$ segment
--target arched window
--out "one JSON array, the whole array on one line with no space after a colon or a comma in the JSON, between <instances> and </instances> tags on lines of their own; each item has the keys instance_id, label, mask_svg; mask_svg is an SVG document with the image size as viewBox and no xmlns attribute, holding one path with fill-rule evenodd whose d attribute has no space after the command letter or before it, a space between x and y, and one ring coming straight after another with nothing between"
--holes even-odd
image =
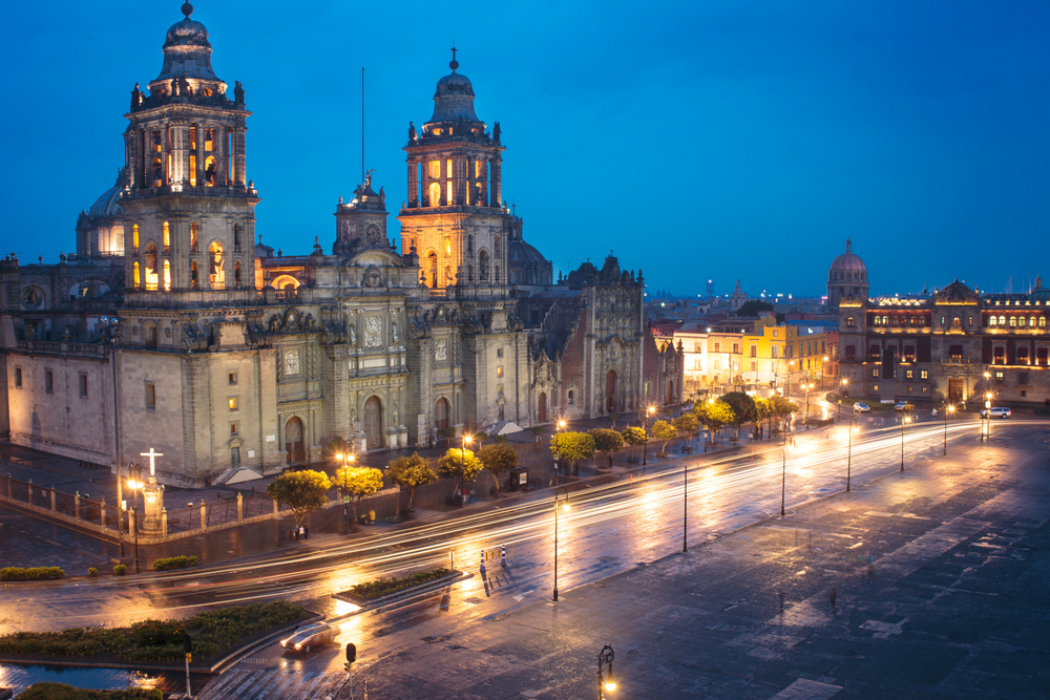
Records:
<instances>
[{"instance_id":1,"label":"arched window","mask_svg":"<svg viewBox=\"0 0 1050 700\"><path fill-rule=\"evenodd\" d=\"M158 285L157 248L151 241L147 247L145 253L145 285L147 291L157 291Z\"/></svg>"},{"instance_id":2,"label":"arched window","mask_svg":"<svg viewBox=\"0 0 1050 700\"><path fill-rule=\"evenodd\" d=\"M205 161L205 185L208 187L212 187L218 184L217 169L217 162L215 156L208 156Z\"/></svg>"},{"instance_id":3,"label":"arched window","mask_svg":"<svg viewBox=\"0 0 1050 700\"><path fill-rule=\"evenodd\" d=\"M882 325L886 327L889 323L889 317L884 315L882 318Z\"/></svg>"},{"instance_id":4,"label":"arched window","mask_svg":"<svg viewBox=\"0 0 1050 700\"><path fill-rule=\"evenodd\" d=\"M428 206L433 207L441 206L441 187L439 182L432 182L429 187L428 192Z\"/></svg>"},{"instance_id":5,"label":"arched window","mask_svg":"<svg viewBox=\"0 0 1050 700\"><path fill-rule=\"evenodd\" d=\"M1038 321L1038 324L1039 328L1045 328L1046 326L1046 318L1044 317L1040 317Z\"/></svg>"},{"instance_id":6,"label":"arched window","mask_svg":"<svg viewBox=\"0 0 1050 700\"><path fill-rule=\"evenodd\" d=\"M479 254L479 278L483 281L488 279L489 275L489 255L487 250L482 249Z\"/></svg>"},{"instance_id":7,"label":"arched window","mask_svg":"<svg viewBox=\"0 0 1050 700\"><path fill-rule=\"evenodd\" d=\"M848 317L846 322L846 326L851 328L856 326L854 325L856 325L854 317Z\"/></svg>"},{"instance_id":8,"label":"arched window","mask_svg":"<svg viewBox=\"0 0 1050 700\"><path fill-rule=\"evenodd\" d=\"M234 225L233 233L234 237L234 247L235 251L240 250L241 246L241 242L243 227L240 223Z\"/></svg>"},{"instance_id":9,"label":"arched window","mask_svg":"<svg viewBox=\"0 0 1050 700\"><path fill-rule=\"evenodd\" d=\"M196 222L191 222L190 227L190 253L196 253L199 251L199 224Z\"/></svg>"},{"instance_id":10,"label":"arched window","mask_svg":"<svg viewBox=\"0 0 1050 700\"><path fill-rule=\"evenodd\" d=\"M217 242L213 242L209 248L209 281L211 289L218 290L225 289L225 280L223 248L221 244Z\"/></svg>"},{"instance_id":11,"label":"arched window","mask_svg":"<svg viewBox=\"0 0 1050 700\"><path fill-rule=\"evenodd\" d=\"M163 268L163 287L164 291L170 291L171 287L171 274L170 261L164 259Z\"/></svg>"},{"instance_id":12,"label":"arched window","mask_svg":"<svg viewBox=\"0 0 1050 700\"><path fill-rule=\"evenodd\" d=\"M1011 316L1010 318L1009 316L1009 327L1013 328L1017 327L1017 319L1015 316Z\"/></svg>"},{"instance_id":13,"label":"arched window","mask_svg":"<svg viewBox=\"0 0 1050 700\"><path fill-rule=\"evenodd\" d=\"M169 251L170 247L170 227L169 222L165 221L163 224L163 251L166 255Z\"/></svg>"},{"instance_id":14,"label":"arched window","mask_svg":"<svg viewBox=\"0 0 1050 700\"><path fill-rule=\"evenodd\" d=\"M134 223L132 228L133 238L133 251L137 254L139 247L139 225Z\"/></svg>"},{"instance_id":15,"label":"arched window","mask_svg":"<svg viewBox=\"0 0 1050 700\"><path fill-rule=\"evenodd\" d=\"M880 326L881 324L881 319L877 314L874 318L874 325L876 326Z\"/></svg>"},{"instance_id":16,"label":"arched window","mask_svg":"<svg viewBox=\"0 0 1050 700\"><path fill-rule=\"evenodd\" d=\"M961 321L960 317L953 317L952 322L952 327L955 328L960 328L961 326Z\"/></svg>"},{"instance_id":17,"label":"arched window","mask_svg":"<svg viewBox=\"0 0 1050 700\"><path fill-rule=\"evenodd\" d=\"M153 187L159 187L163 186L163 170L161 158L154 158L152 166L152 176L151 178Z\"/></svg>"},{"instance_id":18,"label":"arched window","mask_svg":"<svg viewBox=\"0 0 1050 700\"><path fill-rule=\"evenodd\" d=\"M997 319L994 315L990 317L989 318L989 326L992 327L996 327L997 325Z\"/></svg>"},{"instance_id":19,"label":"arched window","mask_svg":"<svg viewBox=\"0 0 1050 700\"><path fill-rule=\"evenodd\" d=\"M141 284L140 269L140 265L137 261L133 263L133 284L134 288L139 288Z\"/></svg>"},{"instance_id":20,"label":"arched window","mask_svg":"<svg viewBox=\"0 0 1050 700\"><path fill-rule=\"evenodd\" d=\"M235 261L234 266L234 287L238 289L241 285L242 276L241 275L241 265L240 261Z\"/></svg>"},{"instance_id":21,"label":"arched window","mask_svg":"<svg viewBox=\"0 0 1050 700\"><path fill-rule=\"evenodd\" d=\"M426 268L431 288L437 288L438 284L438 263L436 251L431 250L426 254L427 266Z\"/></svg>"},{"instance_id":22,"label":"arched window","mask_svg":"<svg viewBox=\"0 0 1050 700\"><path fill-rule=\"evenodd\" d=\"M1001 327L1006 327L1006 317L1001 315L998 318L998 325Z\"/></svg>"},{"instance_id":23,"label":"arched window","mask_svg":"<svg viewBox=\"0 0 1050 700\"><path fill-rule=\"evenodd\" d=\"M1021 329L1022 328L1026 327L1026 317L1022 316L1018 318L1018 325Z\"/></svg>"},{"instance_id":24,"label":"arched window","mask_svg":"<svg viewBox=\"0 0 1050 700\"><path fill-rule=\"evenodd\" d=\"M190 281L190 285L192 289L199 289L199 270L197 261L192 261L190 268L191 276Z\"/></svg>"}]
</instances>

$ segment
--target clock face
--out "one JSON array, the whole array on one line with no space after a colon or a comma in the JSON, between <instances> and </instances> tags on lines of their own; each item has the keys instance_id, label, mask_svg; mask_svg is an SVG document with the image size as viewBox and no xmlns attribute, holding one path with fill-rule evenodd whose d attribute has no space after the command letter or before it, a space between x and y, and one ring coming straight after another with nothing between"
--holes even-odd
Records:
<instances>
[{"instance_id":1,"label":"clock face","mask_svg":"<svg viewBox=\"0 0 1050 700\"><path fill-rule=\"evenodd\" d=\"M368 228L367 235L368 242L371 244L375 244L378 243L380 234L378 227L373 225Z\"/></svg>"},{"instance_id":2,"label":"clock face","mask_svg":"<svg viewBox=\"0 0 1050 700\"><path fill-rule=\"evenodd\" d=\"M36 288L30 287L23 290L22 295L22 305L28 308L36 308L41 302L41 296L39 292Z\"/></svg>"}]
</instances>

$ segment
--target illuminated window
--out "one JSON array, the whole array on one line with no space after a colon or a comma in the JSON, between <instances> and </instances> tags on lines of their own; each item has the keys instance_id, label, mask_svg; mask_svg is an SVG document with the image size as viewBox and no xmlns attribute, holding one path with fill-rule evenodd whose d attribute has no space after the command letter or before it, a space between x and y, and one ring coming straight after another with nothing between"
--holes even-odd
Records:
<instances>
[{"instance_id":1,"label":"illuminated window","mask_svg":"<svg viewBox=\"0 0 1050 700\"><path fill-rule=\"evenodd\" d=\"M879 386L880 385L877 384L873 385L873 390L876 392L880 391L879 390Z\"/></svg>"},{"instance_id":2,"label":"illuminated window","mask_svg":"<svg viewBox=\"0 0 1050 700\"><path fill-rule=\"evenodd\" d=\"M453 163L452 159L446 159L446 178L453 178Z\"/></svg>"},{"instance_id":3,"label":"illuminated window","mask_svg":"<svg viewBox=\"0 0 1050 700\"><path fill-rule=\"evenodd\" d=\"M145 253L145 282L147 291L156 291L158 287L158 280L157 253L155 245L151 242L147 247Z\"/></svg>"},{"instance_id":4,"label":"illuminated window","mask_svg":"<svg viewBox=\"0 0 1050 700\"><path fill-rule=\"evenodd\" d=\"M453 204L454 200L453 189L453 185L451 180L447 180L446 191L447 195L446 202L449 205Z\"/></svg>"},{"instance_id":5,"label":"illuminated window","mask_svg":"<svg viewBox=\"0 0 1050 700\"><path fill-rule=\"evenodd\" d=\"M928 393L929 386L923 386L922 389L922 393Z\"/></svg>"},{"instance_id":6,"label":"illuminated window","mask_svg":"<svg viewBox=\"0 0 1050 700\"><path fill-rule=\"evenodd\" d=\"M924 380L928 379L928 371L926 370L921 370L920 373L920 378Z\"/></svg>"},{"instance_id":7,"label":"illuminated window","mask_svg":"<svg viewBox=\"0 0 1050 700\"><path fill-rule=\"evenodd\" d=\"M213 156L208 156L205 161L205 185L208 187L212 187L218 184L217 171L217 159Z\"/></svg>"},{"instance_id":8,"label":"illuminated window","mask_svg":"<svg viewBox=\"0 0 1050 700\"><path fill-rule=\"evenodd\" d=\"M499 366L497 367L497 371L496 373L498 378L502 378L504 375L504 370L503 366Z\"/></svg>"},{"instance_id":9,"label":"illuminated window","mask_svg":"<svg viewBox=\"0 0 1050 700\"><path fill-rule=\"evenodd\" d=\"M1026 317L1022 316L1018 318L1018 326L1022 328L1026 327Z\"/></svg>"},{"instance_id":10,"label":"illuminated window","mask_svg":"<svg viewBox=\"0 0 1050 700\"><path fill-rule=\"evenodd\" d=\"M909 369L910 370L906 370L906 379L910 379L909 380L914 378L914 371Z\"/></svg>"},{"instance_id":11,"label":"illuminated window","mask_svg":"<svg viewBox=\"0 0 1050 700\"><path fill-rule=\"evenodd\" d=\"M213 242L209 248L209 281L211 289L220 290L225 289L225 280L223 246L217 242Z\"/></svg>"},{"instance_id":12,"label":"illuminated window","mask_svg":"<svg viewBox=\"0 0 1050 700\"><path fill-rule=\"evenodd\" d=\"M238 289L241 285L242 278L241 271L241 265L240 261L235 261L234 266L234 286Z\"/></svg>"},{"instance_id":13,"label":"illuminated window","mask_svg":"<svg viewBox=\"0 0 1050 700\"><path fill-rule=\"evenodd\" d=\"M1006 326L1006 317L1001 315L998 318L998 324L1001 328Z\"/></svg>"},{"instance_id":14,"label":"illuminated window","mask_svg":"<svg viewBox=\"0 0 1050 700\"><path fill-rule=\"evenodd\" d=\"M877 369L873 369L872 374L873 378L878 378L879 370L876 368Z\"/></svg>"},{"instance_id":15,"label":"illuminated window","mask_svg":"<svg viewBox=\"0 0 1050 700\"><path fill-rule=\"evenodd\" d=\"M154 382L145 382L145 401L144 401L146 410L155 410L156 406L156 394Z\"/></svg>"},{"instance_id":16,"label":"illuminated window","mask_svg":"<svg viewBox=\"0 0 1050 700\"><path fill-rule=\"evenodd\" d=\"M165 260L163 266L163 285L164 291L170 291L171 287L171 278L170 261Z\"/></svg>"},{"instance_id":17,"label":"illuminated window","mask_svg":"<svg viewBox=\"0 0 1050 700\"><path fill-rule=\"evenodd\" d=\"M441 202L441 188L440 183L434 182L429 185L429 206L434 207L440 206Z\"/></svg>"},{"instance_id":18,"label":"illuminated window","mask_svg":"<svg viewBox=\"0 0 1050 700\"><path fill-rule=\"evenodd\" d=\"M229 397L228 402L229 410L234 411L238 410L238 397Z\"/></svg>"},{"instance_id":19,"label":"illuminated window","mask_svg":"<svg viewBox=\"0 0 1050 700\"><path fill-rule=\"evenodd\" d=\"M852 328L856 325L854 317L848 317L847 319L846 326L850 328Z\"/></svg>"},{"instance_id":20,"label":"illuminated window","mask_svg":"<svg viewBox=\"0 0 1050 700\"><path fill-rule=\"evenodd\" d=\"M162 132L158 130L152 132L153 150L158 153L162 152L163 146Z\"/></svg>"},{"instance_id":21,"label":"illuminated window","mask_svg":"<svg viewBox=\"0 0 1050 700\"><path fill-rule=\"evenodd\" d=\"M482 177L483 169L483 161L479 159L474 161L475 169L475 178L479 178Z\"/></svg>"},{"instance_id":22,"label":"illuminated window","mask_svg":"<svg viewBox=\"0 0 1050 700\"><path fill-rule=\"evenodd\" d=\"M960 328L961 326L961 319L958 317L953 317L952 323L952 327L955 328Z\"/></svg>"},{"instance_id":23,"label":"illuminated window","mask_svg":"<svg viewBox=\"0 0 1050 700\"><path fill-rule=\"evenodd\" d=\"M884 316L886 315L882 316L882 324L883 326L887 326L888 324L888 316Z\"/></svg>"},{"instance_id":24,"label":"illuminated window","mask_svg":"<svg viewBox=\"0 0 1050 700\"><path fill-rule=\"evenodd\" d=\"M1045 328L1046 326L1046 318L1044 317L1040 317L1038 323L1039 328Z\"/></svg>"},{"instance_id":25,"label":"illuminated window","mask_svg":"<svg viewBox=\"0 0 1050 700\"><path fill-rule=\"evenodd\" d=\"M1004 382L1004 372L1002 371L997 371L995 372L995 376L994 378L996 383L1000 383L1000 384Z\"/></svg>"},{"instance_id":26,"label":"illuminated window","mask_svg":"<svg viewBox=\"0 0 1050 700\"><path fill-rule=\"evenodd\" d=\"M994 315L989 318L989 326L992 327L996 327L997 325L997 319Z\"/></svg>"},{"instance_id":27,"label":"illuminated window","mask_svg":"<svg viewBox=\"0 0 1050 700\"><path fill-rule=\"evenodd\" d=\"M192 289L199 289L199 270L197 261L192 261L190 268L191 275L190 280L190 285Z\"/></svg>"},{"instance_id":28,"label":"illuminated window","mask_svg":"<svg viewBox=\"0 0 1050 700\"><path fill-rule=\"evenodd\" d=\"M440 168L440 161L432 161L429 163L430 173L430 177L433 179L439 179L441 175Z\"/></svg>"},{"instance_id":29,"label":"illuminated window","mask_svg":"<svg viewBox=\"0 0 1050 700\"><path fill-rule=\"evenodd\" d=\"M163 252L168 254L170 246L170 227L169 222L165 221L162 226L163 234Z\"/></svg>"},{"instance_id":30,"label":"illuminated window","mask_svg":"<svg viewBox=\"0 0 1050 700\"><path fill-rule=\"evenodd\" d=\"M190 227L190 252L194 253L198 252L199 246L199 224L196 222L191 222Z\"/></svg>"},{"instance_id":31,"label":"illuminated window","mask_svg":"<svg viewBox=\"0 0 1050 700\"><path fill-rule=\"evenodd\" d=\"M1011 316L1010 318L1009 316L1009 327L1013 328L1017 327L1017 319L1015 316Z\"/></svg>"},{"instance_id":32,"label":"illuminated window","mask_svg":"<svg viewBox=\"0 0 1050 700\"><path fill-rule=\"evenodd\" d=\"M139 262L133 262L133 284L134 288L139 288L141 284L140 271L140 266Z\"/></svg>"},{"instance_id":33,"label":"illuminated window","mask_svg":"<svg viewBox=\"0 0 1050 700\"><path fill-rule=\"evenodd\" d=\"M192 152L197 150L197 129L195 126L191 126L189 131L189 135L190 141L189 148Z\"/></svg>"},{"instance_id":34,"label":"illuminated window","mask_svg":"<svg viewBox=\"0 0 1050 700\"><path fill-rule=\"evenodd\" d=\"M209 152L214 150L215 144L215 129L205 129L205 145L204 150Z\"/></svg>"},{"instance_id":35,"label":"illuminated window","mask_svg":"<svg viewBox=\"0 0 1050 700\"><path fill-rule=\"evenodd\" d=\"M872 325L879 326L881 325L881 319L878 315L874 316L874 324Z\"/></svg>"},{"instance_id":36,"label":"illuminated window","mask_svg":"<svg viewBox=\"0 0 1050 700\"><path fill-rule=\"evenodd\" d=\"M133 246L134 252L138 253L139 243L139 225L134 223L132 228L133 238Z\"/></svg>"}]
</instances>

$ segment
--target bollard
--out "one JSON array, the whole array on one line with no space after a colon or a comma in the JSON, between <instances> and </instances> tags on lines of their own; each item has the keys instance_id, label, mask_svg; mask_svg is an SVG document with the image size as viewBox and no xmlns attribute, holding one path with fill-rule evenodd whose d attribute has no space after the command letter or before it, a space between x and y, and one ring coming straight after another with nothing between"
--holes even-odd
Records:
<instances>
[{"instance_id":1,"label":"bollard","mask_svg":"<svg viewBox=\"0 0 1050 700\"><path fill-rule=\"evenodd\" d=\"M243 497L241 492L237 492L237 517L238 521L242 520L244 519L243 504Z\"/></svg>"},{"instance_id":2,"label":"bollard","mask_svg":"<svg viewBox=\"0 0 1050 700\"><path fill-rule=\"evenodd\" d=\"M78 490L74 497L74 517L79 520L80 517L80 495Z\"/></svg>"},{"instance_id":3,"label":"bollard","mask_svg":"<svg viewBox=\"0 0 1050 700\"><path fill-rule=\"evenodd\" d=\"M100 523L102 528L106 530L106 506L105 499L101 497L100 502Z\"/></svg>"},{"instance_id":4,"label":"bollard","mask_svg":"<svg viewBox=\"0 0 1050 700\"><path fill-rule=\"evenodd\" d=\"M480 572L483 579L486 575L485 553L482 549L481 554Z\"/></svg>"},{"instance_id":5,"label":"bollard","mask_svg":"<svg viewBox=\"0 0 1050 700\"><path fill-rule=\"evenodd\" d=\"M501 567L506 569L507 565L506 550L506 545L501 545Z\"/></svg>"},{"instance_id":6,"label":"bollard","mask_svg":"<svg viewBox=\"0 0 1050 700\"><path fill-rule=\"evenodd\" d=\"M449 554L449 571L451 572L455 571L455 560L454 551L450 549Z\"/></svg>"},{"instance_id":7,"label":"bollard","mask_svg":"<svg viewBox=\"0 0 1050 700\"><path fill-rule=\"evenodd\" d=\"M56 491L54 486L52 485L50 492L50 507L51 511L56 511Z\"/></svg>"},{"instance_id":8,"label":"bollard","mask_svg":"<svg viewBox=\"0 0 1050 700\"><path fill-rule=\"evenodd\" d=\"M201 529L206 529L207 525L207 519L206 506L202 499L200 506L200 519Z\"/></svg>"}]
</instances>

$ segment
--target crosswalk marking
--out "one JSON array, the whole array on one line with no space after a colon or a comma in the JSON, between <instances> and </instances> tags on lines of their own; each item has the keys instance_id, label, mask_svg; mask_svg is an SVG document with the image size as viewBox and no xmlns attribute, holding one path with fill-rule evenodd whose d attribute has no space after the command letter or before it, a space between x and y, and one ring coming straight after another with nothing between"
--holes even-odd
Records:
<instances>
[{"instance_id":1,"label":"crosswalk marking","mask_svg":"<svg viewBox=\"0 0 1050 700\"><path fill-rule=\"evenodd\" d=\"M319 700L327 696L334 696L347 679L346 673L290 673L286 670L278 669L259 670L235 668L211 683L197 696L198 700L285 700L291 698L295 700Z\"/></svg>"}]
</instances>

